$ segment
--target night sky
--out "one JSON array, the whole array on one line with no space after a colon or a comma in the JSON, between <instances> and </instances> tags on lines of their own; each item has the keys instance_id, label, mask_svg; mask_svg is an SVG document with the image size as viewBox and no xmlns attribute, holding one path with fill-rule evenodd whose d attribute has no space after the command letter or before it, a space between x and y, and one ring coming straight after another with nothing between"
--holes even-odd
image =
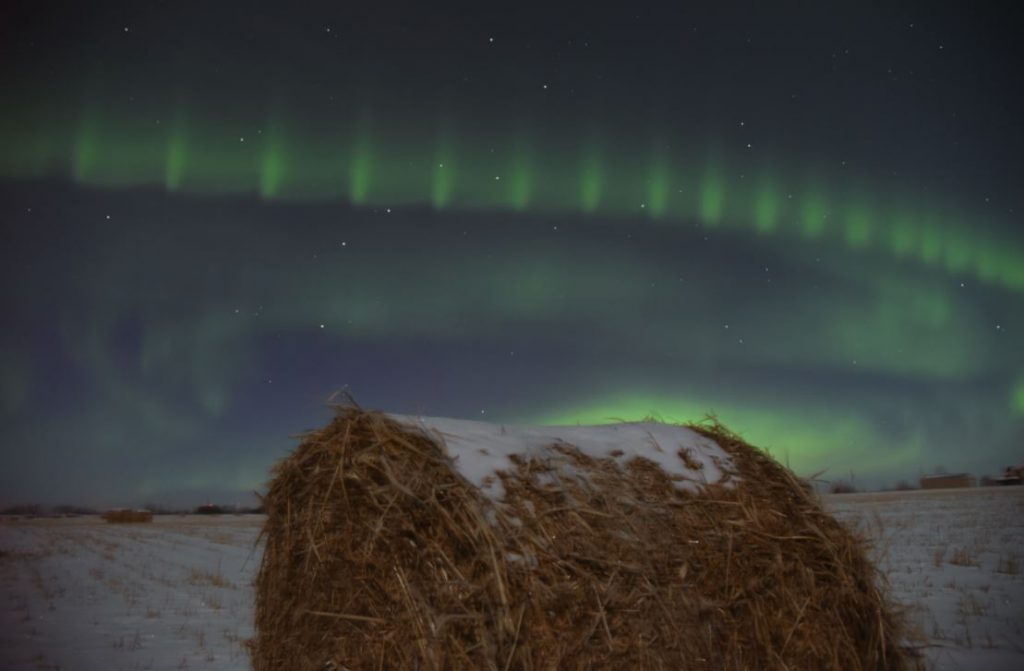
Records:
<instances>
[{"instance_id":1,"label":"night sky","mask_svg":"<svg viewBox=\"0 0 1024 671\"><path fill-rule=\"evenodd\" d=\"M238 500L264 484L269 466L295 445L294 435L325 423L330 394L346 388L364 408L511 423L591 423L653 415L683 422L712 414L798 471L875 487L943 468L985 475L1024 459L1024 123L1022 10L929 3L728 3L602 6L443 9L434 3L282 3L274 10L233 2L32 3L0 9L0 503L171 504Z\"/></svg>"}]
</instances>

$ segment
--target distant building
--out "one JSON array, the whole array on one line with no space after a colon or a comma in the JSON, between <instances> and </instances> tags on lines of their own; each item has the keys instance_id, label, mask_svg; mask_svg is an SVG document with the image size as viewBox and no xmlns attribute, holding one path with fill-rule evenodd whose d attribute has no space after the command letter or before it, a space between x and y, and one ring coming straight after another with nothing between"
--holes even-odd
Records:
<instances>
[{"instance_id":1,"label":"distant building","mask_svg":"<svg viewBox=\"0 0 1024 671\"><path fill-rule=\"evenodd\" d=\"M957 474L939 474L923 476L920 480L920 485L922 489L936 489L951 488L976 487L976 480L973 475L966 473L959 473Z\"/></svg>"},{"instance_id":2,"label":"distant building","mask_svg":"<svg viewBox=\"0 0 1024 671\"><path fill-rule=\"evenodd\" d=\"M995 484L1004 485L1021 485L1024 478L1024 464L1020 464L1016 466L1007 466L1004 470L1003 475L993 479Z\"/></svg>"}]
</instances>

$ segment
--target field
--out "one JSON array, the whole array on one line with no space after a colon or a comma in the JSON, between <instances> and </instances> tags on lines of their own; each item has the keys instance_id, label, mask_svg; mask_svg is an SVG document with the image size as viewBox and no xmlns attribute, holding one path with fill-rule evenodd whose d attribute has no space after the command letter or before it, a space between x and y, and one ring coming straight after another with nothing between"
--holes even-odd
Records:
<instances>
[{"instance_id":1,"label":"field","mask_svg":"<svg viewBox=\"0 0 1024 671\"><path fill-rule=\"evenodd\" d=\"M252 633L252 581L261 556L254 544L263 518L252 516L157 516L151 524L110 525L98 518L36 519L10 518L0 521L0 668L7 670L36 669L92 670L141 669L249 669L244 642ZM862 530L875 541L875 556L889 576L894 596L905 605L927 639L923 651L935 669L1024 669L1024 487L856 494L827 497L826 504L841 519Z\"/></svg>"},{"instance_id":2,"label":"field","mask_svg":"<svg viewBox=\"0 0 1024 671\"><path fill-rule=\"evenodd\" d=\"M1024 669L1024 487L986 488L851 494L827 497L828 506L837 517L866 533L875 543L875 558L888 576L893 596L910 610L911 619L928 639L924 651L935 669L965 669L993 670Z\"/></svg>"},{"instance_id":3,"label":"field","mask_svg":"<svg viewBox=\"0 0 1024 671\"><path fill-rule=\"evenodd\" d=\"M250 585L260 559L253 545L263 518L252 516L157 516L151 524L108 524L98 517L59 519L5 520L0 529L0 669L126 670L131 669L247 669L249 665L244 642L252 633L253 594Z\"/></svg>"}]
</instances>

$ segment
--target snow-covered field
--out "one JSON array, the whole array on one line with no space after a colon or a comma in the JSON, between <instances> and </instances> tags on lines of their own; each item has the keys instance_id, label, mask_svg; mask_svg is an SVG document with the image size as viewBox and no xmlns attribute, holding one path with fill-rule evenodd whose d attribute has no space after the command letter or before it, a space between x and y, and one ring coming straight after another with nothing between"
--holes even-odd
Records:
<instances>
[{"instance_id":1,"label":"snow-covered field","mask_svg":"<svg viewBox=\"0 0 1024 671\"><path fill-rule=\"evenodd\" d=\"M250 667L244 641L252 635L253 592L251 584L261 556L253 548L263 517L249 516L157 516L152 524L108 524L98 517L46 520L5 520L0 525L0 670L57 669L72 671L151 669L246 669Z\"/></svg>"},{"instance_id":2,"label":"snow-covered field","mask_svg":"<svg viewBox=\"0 0 1024 671\"><path fill-rule=\"evenodd\" d=\"M825 497L827 507L840 519L866 532L875 542L875 559L887 574L894 597L910 609L911 619L929 639L925 653L933 669L1024 670L1024 487L985 488L852 494Z\"/></svg>"},{"instance_id":3,"label":"snow-covered field","mask_svg":"<svg viewBox=\"0 0 1024 671\"><path fill-rule=\"evenodd\" d=\"M47 519L8 519L0 521L0 669L116 670L121 669L249 669L243 641L252 634L252 580L260 559L254 545L262 517L182 517L157 517L152 524L110 525L97 518ZM865 529L878 543L878 559L887 570L895 596L911 607L913 618L931 640L925 652L937 669L1024 669L1024 487L831 496L825 502L839 518Z\"/></svg>"}]
</instances>

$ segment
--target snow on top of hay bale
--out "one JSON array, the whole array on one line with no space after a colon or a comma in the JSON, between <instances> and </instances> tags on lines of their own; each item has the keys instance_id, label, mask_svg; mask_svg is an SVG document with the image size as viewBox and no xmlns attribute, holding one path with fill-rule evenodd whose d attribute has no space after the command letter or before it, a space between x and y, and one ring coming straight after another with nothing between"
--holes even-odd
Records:
<instances>
[{"instance_id":1,"label":"snow on top of hay bale","mask_svg":"<svg viewBox=\"0 0 1024 671\"><path fill-rule=\"evenodd\" d=\"M729 455L712 440L686 427L650 422L637 422L592 426L556 426L524 427L500 425L468 420L391 415L392 420L421 429L443 446L458 472L479 490L494 500L500 501L506 493L500 475L516 471L515 460L529 457L559 464L558 478L586 479L586 471L570 460L558 459L554 446L570 446L591 459L611 459L620 468L625 468L635 459L644 459L656 465L666 473L678 489L695 492L701 485L722 482L731 463Z\"/></svg>"}]
</instances>

